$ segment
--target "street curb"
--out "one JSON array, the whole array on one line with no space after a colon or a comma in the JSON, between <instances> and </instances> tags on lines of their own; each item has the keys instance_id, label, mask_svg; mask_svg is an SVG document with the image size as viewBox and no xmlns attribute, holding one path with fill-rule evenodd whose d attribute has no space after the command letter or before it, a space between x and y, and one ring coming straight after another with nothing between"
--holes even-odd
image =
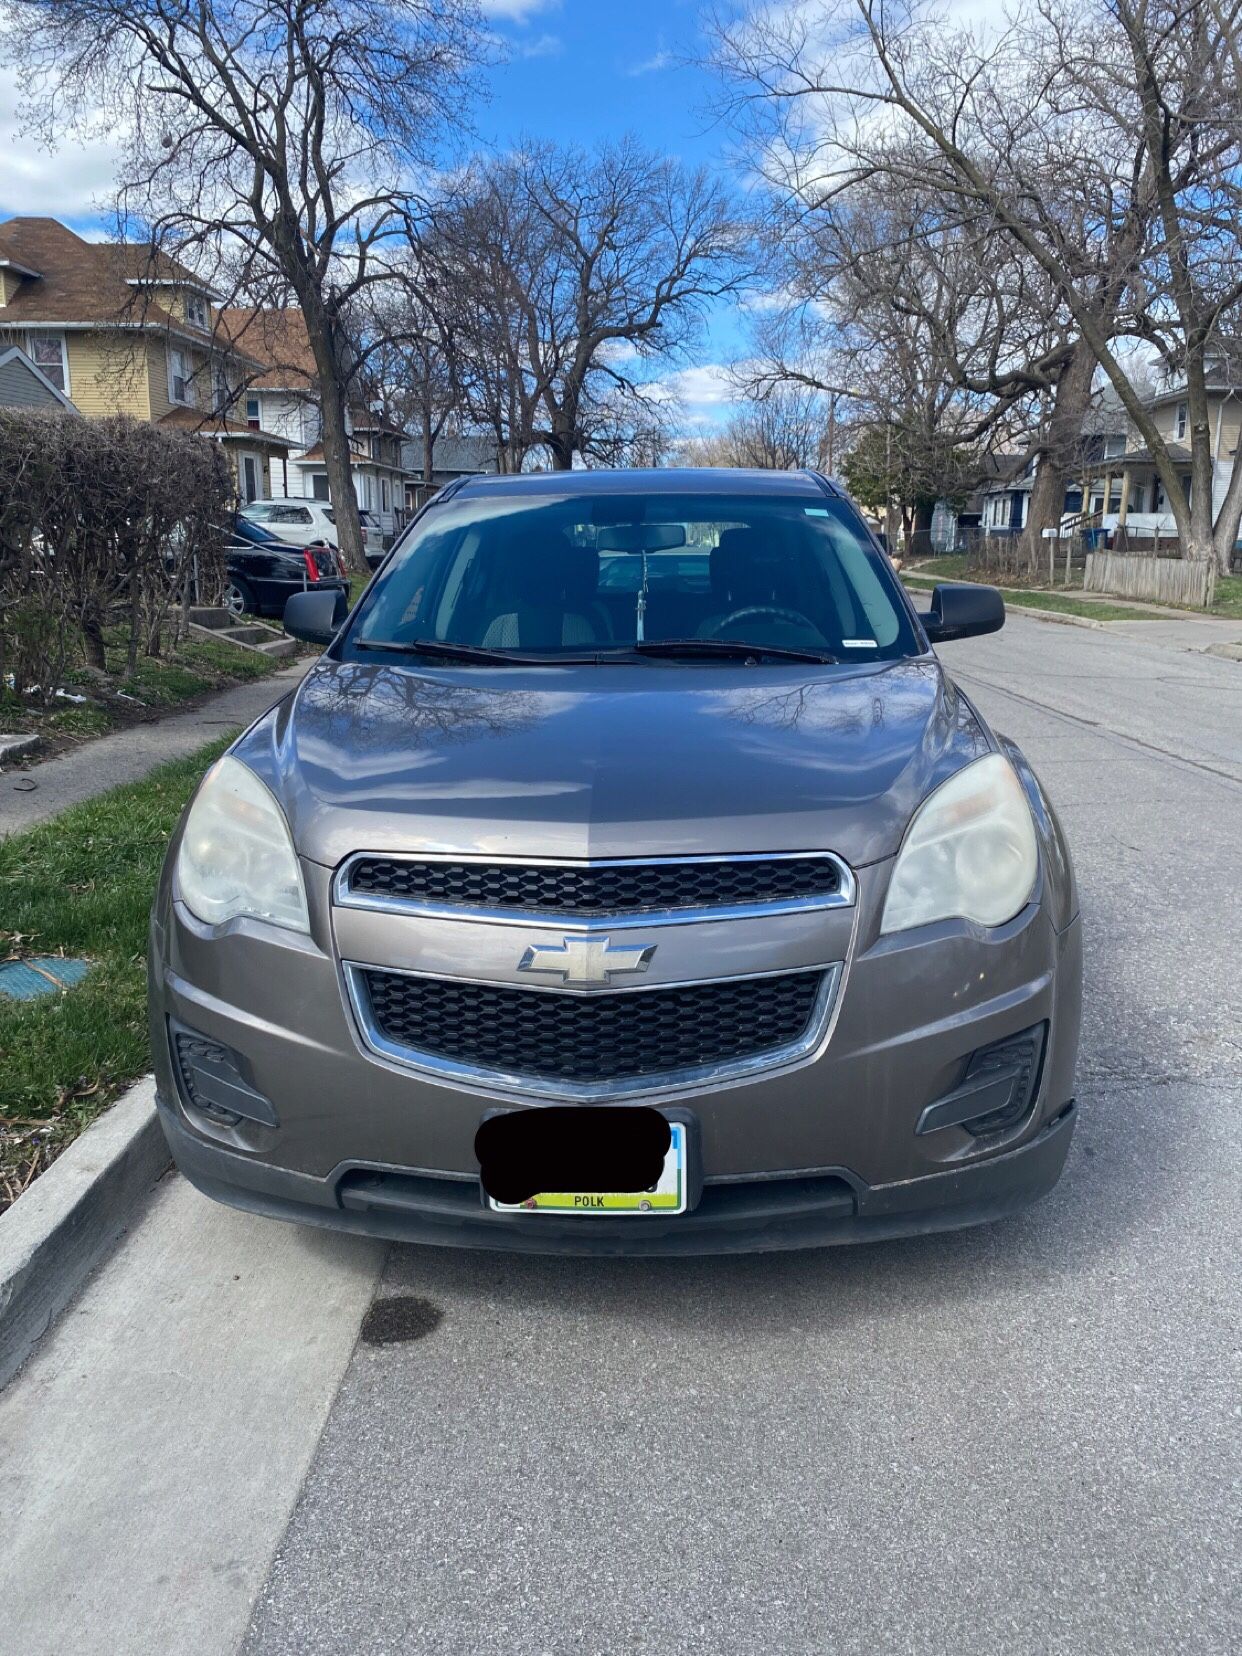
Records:
<instances>
[{"instance_id":1,"label":"street curb","mask_svg":"<svg viewBox=\"0 0 1242 1656\"><path fill-rule=\"evenodd\" d=\"M1034 607L1017 604L1006 604L1006 619L1016 616L1029 617L1057 624L1085 627L1094 630L1108 630L1112 623L1071 614L1039 609Z\"/></svg>"},{"instance_id":2,"label":"street curb","mask_svg":"<svg viewBox=\"0 0 1242 1656\"><path fill-rule=\"evenodd\" d=\"M35 1345L128 1224L137 1201L172 1163L154 1108L154 1077L146 1077L132 1087L53 1162L0 1218L0 1389L17 1373Z\"/></svg>"}]
</instances>

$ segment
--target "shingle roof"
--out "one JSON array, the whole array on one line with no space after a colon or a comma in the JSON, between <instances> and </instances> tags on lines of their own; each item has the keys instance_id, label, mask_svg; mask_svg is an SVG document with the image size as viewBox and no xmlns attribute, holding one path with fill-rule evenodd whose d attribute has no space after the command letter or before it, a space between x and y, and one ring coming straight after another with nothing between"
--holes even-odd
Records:
<instances>
[{"instance_id":1,"label":"shingle roof","mask_svg":"<svg viewBox=\"0 0 1242 1656\"><path fill-rule=\"evenodd\" d=\"M317 379L317 371L301 310L295 307L279 309L259 309L244 307L226 307L220 313L220 329L241 350L264 366L249 382L258 388L312 391Z\"/></svg>"},{"instance_id":2,"label":"shingle roof","mask_svg":"<svg viewBox=\"0 0 1242 1656\"><path fill-rule=\"evenodd\" d=\"M265 429L256 429L237 421L188 407L177 407L160 418L159 424L192 431L204 435L225 439L249 439L257 445L288 450L298 445Z\"/></svg>"},{"instance_id":3,"label":"shingle roof","mask_svg":"<svg viewBox=\"0 0 1242 1656\"><path fill-rule=\"evenodd\" d=\"M1083 469L1088 472L1095 473L1131 464L1155 464L1149 449L1141 448L1097 460ZM1169 460L1176 465L1188 465L1192 463L1191 451L1184 445L1173 442L1165 445Z\"/></svg>"},{"instance_id":4,"label":"shingle roof","mask_svg":"<svg viewBox=\"0 0 1242 1656\"><path fill-rule=\"evenodd\" d=\"M184 283L202 289L199 280L185 267L143 245L88 242L54 218L17 217L0 224L0 257L40 274L24 277L6 304L3 319L6 324L71 323L129 324L171 328L190 337L209 338L209 332L173 316L154 298L130 284L142 280Z\"/></svg>"}]
</instances>

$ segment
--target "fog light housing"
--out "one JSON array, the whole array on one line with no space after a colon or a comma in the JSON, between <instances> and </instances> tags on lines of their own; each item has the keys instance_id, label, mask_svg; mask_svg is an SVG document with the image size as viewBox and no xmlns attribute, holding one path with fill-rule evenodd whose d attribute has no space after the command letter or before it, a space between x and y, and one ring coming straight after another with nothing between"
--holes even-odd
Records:
<instances>
[{"instance_id":1,"label":"fog light housing","mask_svg":"<svg viewBox=\"0 0 1242 1656\"><path fill-rule=\"evenodd\" d=\"M171 1044L184 1097L199 1113L220 1127L235 1128L244 1120L271 1127L280 1125L272 1103L247 1083L242 1074L238 1055L219 1043L170 1019Z\"/></svg>"},{"instance_id":2,"label":"fog light housing","mask_svg":"<svg viewBox=\"0 0 1242 1656\"><path fill-rule=\"evenodd\" d=\"M915 1133L922 1135L955 1125L978 1137L990 1137L1010 1131L1028 1115L1036 1099L1048 1026L1043 1022L977 1050L970 1058L963 1080L952 1093L926 1108L921 1115Z\"/></svg>"}]
</instances>

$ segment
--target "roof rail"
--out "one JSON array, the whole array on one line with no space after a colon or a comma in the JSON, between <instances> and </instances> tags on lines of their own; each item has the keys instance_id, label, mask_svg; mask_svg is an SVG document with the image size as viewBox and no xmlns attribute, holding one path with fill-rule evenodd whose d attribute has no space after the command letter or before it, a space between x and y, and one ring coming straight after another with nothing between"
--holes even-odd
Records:
<instances>
[{"instance_id":1,"label":"roof rail","mask_svg":"<svg viewBox=\"0 0 1242 1656\"><path fill-rule=\"evenodd\" d=\"M844 491L839 484L817 468L809 467L802 467L797 469L800 474L808 476L815 480L830 494L837 497L844 497Z\"/></svg>"}]
</instances>

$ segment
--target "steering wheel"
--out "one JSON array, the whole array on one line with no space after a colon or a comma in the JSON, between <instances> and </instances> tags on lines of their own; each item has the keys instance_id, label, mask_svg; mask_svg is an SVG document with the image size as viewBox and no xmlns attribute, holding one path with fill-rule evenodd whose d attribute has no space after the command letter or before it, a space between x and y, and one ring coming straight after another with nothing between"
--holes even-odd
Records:
<instances>
[{"instance_id":1,"label":"steering wheel","mask_svg":"<svg viewBox=\"0 0 1242 1656\"><path fill-rule=\"evenodd\" d=\"M738 622L753 617L773 618L793 625L818 637L822 636L808 616L791 608L773 605L752 605L737 609L715 624L705 636L716 638L722 638L726 630Z\"/></svg>"}]
</instances>

